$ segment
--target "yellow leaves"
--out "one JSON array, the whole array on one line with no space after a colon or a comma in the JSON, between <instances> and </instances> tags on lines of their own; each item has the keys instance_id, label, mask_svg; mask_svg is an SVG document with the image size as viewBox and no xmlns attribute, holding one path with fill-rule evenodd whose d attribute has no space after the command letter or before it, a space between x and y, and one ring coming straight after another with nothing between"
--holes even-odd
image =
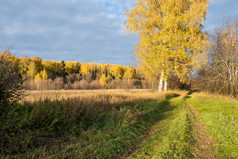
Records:
<instances>
[{"instance_id":1,"label":"yellow leaves","mask_svg":"<svg viewBox=\"0 0 238 159\"><path fill-rule=\"evenodd\" d=\"M100 84L103 86L101 87L105 87L107 83L106 79L107 81L106 76L107 75L103 74L100 79Z\"/></svg>"},{"instance_id":2,"label":"yellow leaves","mask_svg":"<svg viewBox=\"0 0 238 159\"><path fill-rule=\"evenodd\" d=\"M37 81L42 79L40 73L37 73L35 76L34 81L37 82Z\"/></svg>"},{"instance_id":3,"label":"yellow leaves","mask_svg":"<svg viewBox=\"0 0 238 159\"><path fill-rule=\"evenodd\" d=\"M78 73L79 73L79 63L78 62L74 62L68 61L66 62L65 63L65 70L67 74Z\"/></svg>"},{"instance_id":4,"label":"yellow leaves","mask_svg":"<svg viewBox=\"0 0 238 159\"><path fill-rule=\"evenodd\" d=\"M108 82L110 82L112 79L109 73L107 76L107 78L105 74L102 74L102 75L99 81L101 85L103 88L107 86Z\"/></svg>"},{"instance_id":5,"label":"yellow leaves","mask_svg":"<svg viewBox=\"0 0 238 159\"><path fill-rule=\"evenodd\" d=\"M123 78L128 80L131 79L135 78L136 74L135 76L136 72L135 69L131 67L127 66L124 73Z\"/></svg>"},{"instance_id":6,"label":"yellow leaves","mask_svg":"<svg viewBox=\"0 0 238 159\"><path fill-rule=\"evenodd\" d=\"M32 61L29 66L28 68L29 70L27 72L27 76L30 78L34 78L36 73L37 73L36 68L35 62L33 61Z\"/></svg>"},{"instance_id":7,"label":"yellow leaves","mask_svg":"<svg viewBox=\"0 0 238 159\"><path fill-rule=\"evenodd\" d=\"M90 69L90 68L89 64L82 63L81 66L81 71L80 72L85 75L87 75L91 74Z\"/></svg>"},{"instance_id":8,"label":"yellow leaves","mask_svg":"<svg viewBox=\"0 0 238 159\"><path fill-rule=\"evenodd\" d=\"M43 80L47 80L48 79L48 75L45 69L42 71L41 72L41 76Z\"/></svg>"},{"instance_id":9,"label":"yellow leaves","mask_svg":"<svg viewBox=\"0 0 238 159\"><path fill-rule=\"evenodd\" d=\"M37 83L37 81L42 80L47 80L48 79L48 75L45 69L39 73L36 74L34 78L35 83Z\"/></svg>"},{"instance_id":10,"label":"yellow leaves","mask_svg":"<svg viewBox=\"0 0 238 159\"><path fill-rule=\"evenodd\" d=\"M112 76L113 76L117 79L122 79L124 72L124 68L123 70L122 66L118 65L112 65L111 70L110 69Z\"/></svg>"},{"instance_id":11,"label":"yellow leaves","mask_svg":"<svg viewBox=\"0 0 238 159\"><path fill-rule=\"evenodd\" d=\"M126 25L128 30L139 34L140 41L137 45L137 48L135 53L145 69L145 71L154 75L153 69L157 72L161 71L165 73L165 78L167 78L171 71L176 73L180 77L187 76L192 69L190 69L196 65L196 69L205 60L204 56L197 56L197 54L201 54L205 49L206 41L201 30L201 26L204 20L209 0L194 1L188 0L138 0L136 6L131 10L127 12L128 19ZM199 63L195 63L193 56L199 57Z\"/></svg>"},{"instance_id":12,"label":"yellow leaves","mask_svg":"<svg viewBox=\"0 0 238 159\"><path fill-rule=\"evenodd\" d=\"M38 57L30 57L32 58L24 57L18 58L10 54L10 52L4 51L2 55L8 61L12 62L17 65L19 65L19 71L23 80L26 81L30 80L35 81L35 85L40 85L44 83L43 79L44 80L52 79L53 81L59 77L64 77L67 81L72 83L75 81L84 80L88 80L86 81L91 82L94 80L99 80L100 78L105 79L107 83L114 79L131 79L136 78L136 68L132 67L127 67L119 65L106 64L84 63L75 62L67 61L68 62L60 61L62 62L57 61L43 60ZM103 73L106 77L102 77Z\"/></svg>"},{"instance_id":13,"label":"yellow leaves","mask_svg":"<svg viewBox=\"0 0 238 159\"><path fill-rule=\"evenodd\" d=\"M100 68L101 66L101 71L102 73L106 73L106 65L105 64L101 64Z\"/></svg>"}]
</instances>

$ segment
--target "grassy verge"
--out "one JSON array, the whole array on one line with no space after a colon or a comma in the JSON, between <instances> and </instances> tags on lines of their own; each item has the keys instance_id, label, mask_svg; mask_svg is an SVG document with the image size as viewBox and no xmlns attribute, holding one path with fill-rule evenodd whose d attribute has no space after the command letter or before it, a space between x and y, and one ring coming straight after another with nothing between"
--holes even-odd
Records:
<instances>
[{"instance_id":1,"label":"grassy verge","mask_svg":"<svg viewBox=\"0 0 238 159\"><path fill-rule=\"evenodd\" d=\"M170 92L170 94L160 94L144 92L111 92L105 93L87 92L74 98L64 99L53 99L25 102L11 107L8 112L0 117L0 158L126 158L124 157L134 158L209 158L209 151L214 158L237 158L238 150L238 102L224 99L200 98L191 98L188 95L183 98L175 98L175 92ZM205 151L214 145L216 151L213 155L213 149ZM187 105L188 102L192 104Z\"/></svg>"},{"instance_id":2,"label":"grassy verge","mask_svg":"<svg viewBox=\"0 0 238 159\"><path fill-rule=\"evenodd\" d=\"M167 113L165 119L161 121L154 127L153 131L150 136L145 140L140 149L139 149L129 158L191 158L190 145L192 139L191 134L191 123L192 118L185 101L181 99L172 99L169 106L173 111Z\"/></svg>"},{"instance_id":3,"label":"grassy verge","mask_svg":"<svg viewBox=\"0 0 238 159\"><path fill-rule=\"evenodd\" d=\"M120 102L117 104L110 104L107 100L111 100L113 98L102 96L107 99L104 101L96 100L90 100L83 102L79 99L58 100L52 101L47 100L30 103L18 104L11 108L8 113L1 117L0 128L0 158L80 158L114 158L127 155L128 150L136 145L144 137L143 135L147 129L160 119L168 104L168 100L163 100L163 96L160 100L148 100L138 101L137 98L134 102L131 97L126 103ZM126 98L124 96L120 96L119 101Z\"/></svg>"},{"instance_id":4,"label":"grassy verge","mask_svg":"<svg viewBox=\"0 0 238 159\"><path fill-rule=\"evenodd\" d=\"M191 98L187 100L195 107L195 108L198 112L198 115L207 126L208 131L213 138L215 140L217 149L217 153L219 156L219 158L237 158L238 156L238 102L236 101L227 100L223 99L201 98Z\"/></svg>"}]
</instances>

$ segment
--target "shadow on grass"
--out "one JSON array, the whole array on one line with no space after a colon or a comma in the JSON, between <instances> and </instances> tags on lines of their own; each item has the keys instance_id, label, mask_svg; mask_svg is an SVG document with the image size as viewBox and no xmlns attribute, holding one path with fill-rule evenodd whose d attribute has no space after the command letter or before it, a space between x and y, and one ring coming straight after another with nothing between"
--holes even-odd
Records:
<instances>
[{"instance_id":1,"label":"shadow on grass","mask_svg":"<svg viewBox=\"0 0 238 159\"><path fill-rule=\"evenodd\" d=\"M193 97L190 96L188 95L186 96L184 96L183 99L185 100Z\"/></svg>"},{"instance_id":2,"label":"shadow on grass","mask_svg":"<svg viewBox=\"0 0 238 159\"><path fill-rule=\"evenodd\" d=\"M149 134L153 125L158 122L167 118L174 109L169 100L181 96L175 93L171 93L166 95L164 100L160 102L156 101L147 101L124 104L120 106L120 109L113 109L117 106L108 106L102 111L95 111L94 109L99 109L100 103L96 103L95 107L91 107L87 109L75 106L76 101L65 101L43 102L35 103L35 105L26 105L24 108L19 106L19 110L17 112L20 119L20 128L18 123L15 125L10 124L5 130L13 130L10 128L18 128L18 130L11 136L9 142L1 142L5 146L1 150L7 156L16 156L20 155L24 158L32 158L33 155L37 158L46 158L53 154L58 158L65 156L69 158L114 158L127 156L137 149L142 140ZM74 142L75 148L66 148L72 145L71 138ZM45 152L44 156L41 156L41 150ZM15 147L9 150L8 147L12 147L13 143ZM47 147L47 151L45 151L45 147ZM78 147L80 147L80 151L78 151ZM24 120L25 116L27 120Z\"/></svg>"},{"instance_id":3,"label":"shadow on grass","mask_svg":"<svg viewBox=\"0 0 238 159\"><path fill-rule=\"evenodd\" d=\"M145 114L143 116L142 120L134 125L134 126L138 124L139 125L141 125L141 121L142 122L146 122L145 128L143 132L140 135L144 137L138 137L137 140L133 140L135 141L135 144L130 147L126 148L128 149L126 153L125 152L119 153L121 154L117 157L127 157L137 150L145 138L147 138L153 130L152 129L153 126L160 121L165 120L172 114L171 112L176 108L170 104L170 100L174 98L176 98L180 96L180 94L172 93L170 94L166 94L165 99L162 101L158 103L156 103L157 106L153 109Z\"/></svg>"},{"instance_id":4,"label":"shadow on grass","mask_svg":"<svg viewBox=\"0 0 238 159\"><path fill-rule=\"evenodd\" d=\"M199 92L201 91L197 89L193 89L189 90L189 91L186 96L183 97L184 101L185 100L193 97L190 96L194 93Z\"/></svg>"},{"instance_id":5,"label":"shadow on grass","mask_svg":"<svg viewBox=\"0 0 238 159\"><path fill-rule=\"evenodd\" d=\"M193 93L200 92L200 90L196 89L193 89L189 90L189 91L187 95L192 95Z\"/></svg>"},{"instance_id":6,"label":"shadow on grass","mask_svg":"<svg viewBox=\"0 0 238 159\"><path fill-rule=\"evenodd\" d=\"M181 96L180 94L174 93L169 93L165 95L167 96L166 97L165 100L169 100L173 98L175 98Z\"/></svg>"}]
</instances>

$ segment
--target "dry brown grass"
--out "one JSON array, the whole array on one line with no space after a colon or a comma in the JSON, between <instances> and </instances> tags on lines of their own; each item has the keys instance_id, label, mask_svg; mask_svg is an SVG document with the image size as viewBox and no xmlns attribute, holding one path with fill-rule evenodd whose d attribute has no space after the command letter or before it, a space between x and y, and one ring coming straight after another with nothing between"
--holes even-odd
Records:
<instances>
[{"instance_id":1,"label":"dry brown grass","mask_svg":"<svg viewBox=\"0 0 238 159\"><path fill-rule=\"evenodd\" d=\"M115 89L113 90L60 90L40 91L27 91L26 93L27 95L22 101L34 102L35 101L47 99L52 101L55 100L78 98L84 101L86 100L93 101L103 101L107 100L110 104L117 104L126 102L130 102L140 100L156 99L158 98L165 97L166 94L175 93L179 94L183 94L186 92L170 91L169 91L165 93L158 93L157 91L147 90L138 90L140 89L128 90Z\"/></svg>"}]
</instances>

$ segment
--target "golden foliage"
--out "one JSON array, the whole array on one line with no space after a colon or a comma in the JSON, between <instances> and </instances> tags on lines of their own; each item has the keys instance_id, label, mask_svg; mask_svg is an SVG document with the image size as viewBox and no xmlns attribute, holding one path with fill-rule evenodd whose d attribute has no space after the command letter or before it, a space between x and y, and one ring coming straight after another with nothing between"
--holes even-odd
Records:
<instances>
[{"instance_id":1,"label":"golden foliage","mask_svg":"<svg viewBox=\"0 0 238 159\"><path fill-rule=\"evenodd\" d=\"M113 76L117 79L122 79L123 75L124 75L124 71L122 67L123 66L117 65L112 65L111 70L111 72L112 76Z\"/></svg>"},{"instance_id":2,"label":"golden foliage","mask_svg":"<svg viewBox=\"0 0 238 159\"><path fill-rule=\"evenodd\" d=\"M89 64L82 63L81 66L81 73L86 75L90 75L91 74L90 69L90 68Z\"/></svg>"},{"instance_id":3,"label":"golden foliage","mask_svg":"<svg viewBox=\"0 0 238 159\"><path fill-rule=\"evenodd\" d=\"M100 83L103 88L106 86L107 82L106 76L107 75L103 74L100 79Z\"/></svg>"},{"instance_id":4,"label":"golden foliage","mask_svg":"<svg viewBox=\"0 0 238 159\"><path fill-rule=\"evenodd\" d=\"M197 1L185 0L138 0L136 6L129 11L125 13L128 18L126 24L127 30L138 34L140 41L137 45L135 52L141 64L144 68L144 70L148 75L155 76L163 72L164 76L163 78L167 79L172 71L174 73L183 81L188 77L193 69L199 69L201 64L205 62L206 58L204 54L207 41L207 37L202 31L202 25L207 11L209 0L201 0Z\"/></svg>"},{"instance_id":5,"label":"golden foliage","mask_svg":"<svg viewBox=\"0 0 238 159\"><path fill-rule=\"evenodd\" d=\"M41 76L43 80L47 80L48 79L48 75L45 69L42 71L41 72Z\"/></svg>"},{"instance_id":6,"label":"golden foliage","mask_svg":"<svg viewBox=\"0 0 238 159\"><path fill-rule=\"evenodd\" d=\"M42 74L38 73L35 75L34 81L35 80L36 83L37 81L42 79L41 75Z\"/></svg>"}]
</instances>

